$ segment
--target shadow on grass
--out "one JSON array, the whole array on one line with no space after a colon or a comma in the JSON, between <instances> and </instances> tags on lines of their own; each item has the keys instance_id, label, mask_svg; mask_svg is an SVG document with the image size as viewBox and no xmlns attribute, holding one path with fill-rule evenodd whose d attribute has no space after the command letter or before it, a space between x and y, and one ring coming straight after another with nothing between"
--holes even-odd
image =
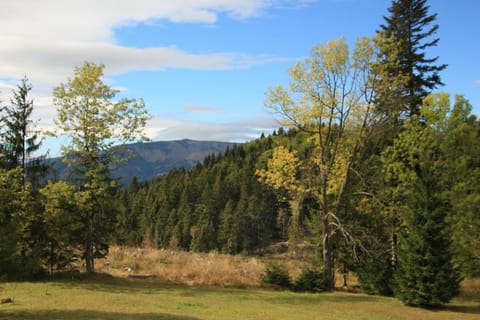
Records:
<instances>
[{"instance_id":1,"label":"shadow on grass","mask_svg":"<svg viewBox=\"0 0 480 320\"><path fill-rule=\"evenodd\" d=\"M247 290L231 288L207 287L193 287L163 282L157 279L140 279L116 278L109 275L93 274L93 275L73 280L60 280L54 281L55 285L67 289L81 288L88 290L112 293L145 294L156 294L162 292L175 291L180 295L186 297L194 297L198 295L213 294L219 294L220 291L222 295L234 294L236 298L241 300L258 299L260 298L271 303L279 304L302 305L306 303L314 304L322 302L345 303L354 303L375 302L385 297L376 296L361 294L345 293L325 293L313 294L285 291L280 294L269 295L271 294L262 295L262 289Z\"/></svg>"},{"instance_id":2,"label":"shadow on grass","mask_svg":"<svg viewBox=\"0 0 480 320\"><path fill-rule=\"evenodd\" d=\"M187 316L172 315L163 313L127 313L107 312L83 310L41 310L37 311L0 311L0 319L5 319L44 320L57 319L80 320L94 319L103 320L148 320L152 319L159 320L198 320L198 318Z\"/></svg>"},{"instance_id":3,"label":"shadow on grass","mask_svg":"<svg viewBox=\"0 0 480 320\"><path fill-rule=\"evenodd\" d=\"M355 303L376 302L383 298L382 297L366 295L362 294L346 294L338 293L340 294L326 292L328 293L320 293L316 294L306 293L295 293L272 297L266 298L270 303L279 304L297 305L314 304L325 302L331 303L350 304Z\"/></svg>"},{"instance_id":4,"label":"shadow on grass","mask_svg":"<svg viewBox=\"0 0 480 320\"><path fill-rule=\"evenodd\" d=\"M476 314L480 315L480 304L476 304L478 305L451 305L440 307L437 309L432 309L435 311L446 311L458 313L472 314Z\"/></svg>"},{"instance_id":5,"label":"shadow on grass","mask_svg":"<svg viewBox=\"0 0 480 320\"><path fill-rule=\"evenodd\" d=\"M169 283L156 278L150 279L140 279L118 278L107 275L103 276L98 274L90 277L86 277L72 280L57 279L52 281L51 283L61 288L68 289L82 288L88 290L112 293L124 293L133 294L137 293L146 294L154 294L167 291L175 291L184 296L189 296L193 297L197 295L201 295L210 292L217 294L219 290L226 294L230 292L233 293L244 292L240 289L209 287L193 287L185 285Z\"/></svg>"},{"instance_id":6,"label":"shadow on grass","mask_svg":"<svg viewBox=\"0 0 480 320\"><path fill-rule=\"evenodd\" d=\"M71 280L57 279L52 281L56 286L67 289L79 288L96 291L102 291L112 293L149 293L153 294L166 289L173 287L173 286L149 279L135 279L115 278L110 276L96 275Z\"/></svg>"}]
</instances>

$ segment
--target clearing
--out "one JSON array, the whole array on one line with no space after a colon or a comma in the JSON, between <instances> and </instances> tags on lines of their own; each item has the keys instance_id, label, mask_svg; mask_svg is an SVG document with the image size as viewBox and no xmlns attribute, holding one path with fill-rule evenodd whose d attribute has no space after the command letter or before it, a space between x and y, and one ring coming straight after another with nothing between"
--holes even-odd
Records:
<instances>
[{"instance_id":1,"label":"clearing","mask_svg":"<svg viewBox=\"0 0 480 320\"><path fill-rule=\"evenodd\" d=\"M213 287L196 287L166 284L154 279L122 279L103 276L98 276L93 278L78 280L39 282L2 283L0 287L0 298L10 297L14 299L13 303L0 304L0 319L37 319L41 320L54 319L105 319L126 320L169 319L173 320L216 319L260 319L319 320L366 319L370 320L383 319L437 319L480 319L480 301L479 297L458 298L444 308L429 310L404 306L401 302L393 298L339 292L315 294L297 293L256 289L237 289Z\"/></svg>"}]
</instances>

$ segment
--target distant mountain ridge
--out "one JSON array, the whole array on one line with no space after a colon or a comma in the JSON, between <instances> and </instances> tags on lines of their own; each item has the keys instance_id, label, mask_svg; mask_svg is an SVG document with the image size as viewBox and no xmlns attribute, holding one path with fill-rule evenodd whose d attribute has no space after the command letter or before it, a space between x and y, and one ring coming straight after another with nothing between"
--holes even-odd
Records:
<instances>
[{"instance_id":1,"label":"distant mountain ridge","mask_svg":"<svg viewBox=\"0 0 480 320\"><path fill-rule=\"evenodd\" d=\"M132 154L134 157L125 164L119 165L117 169L112 172L114 178L118 178L121 185L127 186L134 175L140 181L144 181L149 180L167 173L174 168L181 168L190 169L195 164L204 160L207 155L224 153L228 147L233 147L235 143L212 141L201 141L186 139L173 141L161 141L129 144L125 146L127 152ZM61 180L65 180L68 176L68 169L66 164L62 162L62 158L51 158L54 175Z\"/></svg>"}]
</instances>

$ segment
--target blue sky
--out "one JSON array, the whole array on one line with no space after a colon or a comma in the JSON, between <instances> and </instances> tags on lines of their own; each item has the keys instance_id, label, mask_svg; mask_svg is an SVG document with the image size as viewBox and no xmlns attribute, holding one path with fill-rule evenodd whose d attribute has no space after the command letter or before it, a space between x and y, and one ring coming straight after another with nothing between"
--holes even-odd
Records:
<instances>
[{"instance_id":1,"label":"blue sky","mask_svg":"<svg viewBox=\"0 0 480 320\"><path fill-rule=\"evenodd\" d=\"M3 1L0 6L0 99L6 102L12 89L24 74L32 81L38 124L42 129L51 129L55 111L51 101L51 89L72 75L74 67L88 60L106 65L105 81L111 86L120 89L122 95L134 98L143 98L153 118L148 125L147 134L154 140L167 140L187 138L203 140L248 141L279 126L271 113L263 107L267 88L288 83L287 69L308 55L312 46L345 36L350 44L356 37L373 35L383 21L391 0L300 0L296 1L274 0L138 0L134 1L88 0L73 2L57 0L23 0L19 1ZM478 13L480 9L480 0L429 0L430 13L437 13L439 45L427 52L430 57L439 56L439 63L448 63L448 67L441 75L446 86L440 89L453 94L464 94L474 106L474 113L480 114L480 50ZM58 153L58 146L62 140L50 140L46 143L52 154Z\"/></svg>"}]
</instances>

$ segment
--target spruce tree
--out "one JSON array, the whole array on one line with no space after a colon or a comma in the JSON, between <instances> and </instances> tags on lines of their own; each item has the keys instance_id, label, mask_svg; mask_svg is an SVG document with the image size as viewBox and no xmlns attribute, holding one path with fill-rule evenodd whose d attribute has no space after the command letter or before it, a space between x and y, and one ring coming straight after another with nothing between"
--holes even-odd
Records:
<instances>
[{"instance_id":1,"label":"spruce tree","mask_svg":"<svg viewBox=\"0 0 480 320\"><path fill-rule=\"evenodd\" d=\"M458 293L460 276L453 266L450 236L446 227L446 219L448 211L445 204L434 194L433 185L429 186L426 181L421 181L414 189L414 201L410 202L411 210L406 219L405 224L409 228L400 234L398 253L399 261L395 276L396 288L396 296L407 304L421 306L437 306L448 302Z\"/></svg>"},{"instance_id":2,"label":"spruce tree","mask_svg":"<svg viewBox=\"0 0 480 320\"><path fill-rule=\"evenodd\" d=\"M451 227L446 219L452 213L452 200L448 195L453 183L462 185L463 181L456 181L453 173L457 164L447 161L451 152L446 142L451 130L449 115L449 100L446 94L428 95L424 102L419 117L415 116L405 124L402 133L396 138L392 147L388 147L382 156L386 178L396 186L391 193L397 204L396 210L400 213L402 222L399 234L398 263L395 272L395 295L407 304L421 306L436 306L446 303L458 293L460 279L459 272L453 264L453 254L451 246ZM417 121L421 116L423 121Z\"/></svg>"},{"instance_id":3,"label":"spruce tree","mask_svg":"<svg viewBox=\"0 0 480 320\"><path fill-rule=\"evenodd\" d=\"M380 26L380 33L383 39L383 43L380 47L382 59L388 69L383 80L387 83L398 80L399 77L405 77L404 83L388 95L399 97L397 115L407 113L407 117L418 115L423 99L437 87L443 85L439 73L446 68L446 64L435 65L439 57L430 58L426 57L426 49L436 46L440 39L434 37L439 27L435 22L437 14L429 14L429 7L426 0L393 0L391 6L388 10L391 15L384 17L385 23ZM393 107L379 101L382 109ZM387 93L385 102L391 103Z\"/></svg>"},{"instance_id":4,"label":"spruce tree","mask_svg":"<svg viewBox=\"0 0 480 320\"><path fill-rule=\"evenodd\" d=\"M39 131L33 129L33 121L31 120L33 111L33 100L27 98L33 86L29 83L27 78L23 78L21 82L13 92L13 97L11 100L11 105L3 108L5 115L1 120L2 124L0 151L3 166L8 169L19 167L23 169L27 180L33 182L36 187L40 178L45 175L48 168L45 162L46 155L34 157L34 153L40 149L42 143L40 140Z\"/></svg>"}]
</instances>

